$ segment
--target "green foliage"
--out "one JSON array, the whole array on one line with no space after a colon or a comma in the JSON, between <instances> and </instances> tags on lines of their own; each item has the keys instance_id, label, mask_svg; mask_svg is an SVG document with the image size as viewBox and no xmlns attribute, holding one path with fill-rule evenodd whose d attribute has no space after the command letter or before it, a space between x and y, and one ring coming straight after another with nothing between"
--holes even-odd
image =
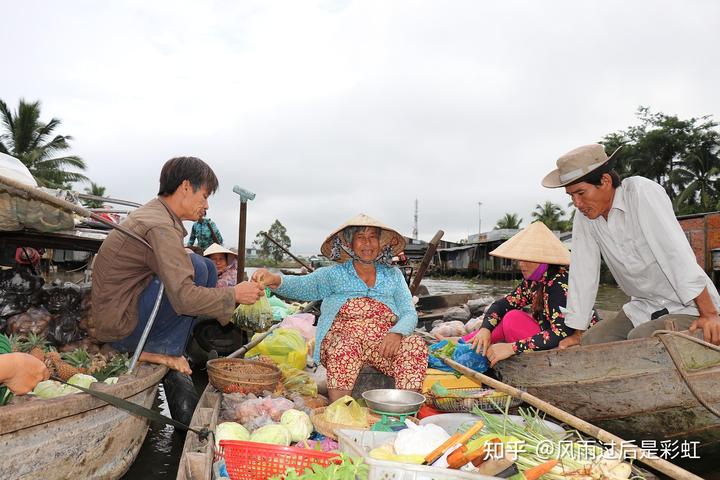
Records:
<instances>
[{"instance_id":1,"label":"green foliage","mask_svg":"<svg viewBox=\"0 0 720 480\"><path fill-rule=\"evenodd\" d=\"M13 113L4 102L0 99L0 116L4 129L0 131L0 152L10 155L20 160L29 170L40 186L69 189L73 182L88 181L87 177L81 173L68 169L85 170L86 166L83 160L77 156L55 156L56 153L69 149L72 136L53 135L53 131L60 125L61 121L53 117L47 124L40 121L40 101L30 103L21 99L17 111Z\"/></svg>"},{"instance_id":2,"label":"green foliage","mask_svg":"<svg viewBox=\"0 0 720 480\"><path fill-rule=\"evenodd\" d=\"M523 219L518 217L517 213L506 213L502 219L498 220L494 229L519 229L522 223Z\"/></svg>"},{"instance_id":3,"label":"green foliage","mask_svg":"<svg viewBox=\"0 0 720 480\"><path fill-rule=\"evenodd\" d=\"M279 247L274 244L263 235L265 232L268 235L285 248L289 250L291 244L291 240L287 234L286 228L276 219L267 232L263 231L258 232L253 243L255 244L260 251L260 255L263 257L270 258L279 263L285 255L285 252Z\"/></svg>"},{"instance_id":4,"label":"green foliage","mask_svg":"<svg viewBox=\"0 0 720 480\"><path fill-rule=\"evenodd\" d=\"M102 186L91 181L90 183L90 187L86 187L84 190L86 194L95 196L102 197L106 196L106 187ZM98 200L84 200L83 204L84 203L87 208L103 208L103 202Z\"/></svg>"},{"instance_id":5,"label":"green foliage","mask_svg":"<svg viewBox=\"0 0 720 480\"><path fill-rule=\"evenodd\" d=\"M653 112L647 107L640 107L636 114L639 124L605 136L602 142L606 146L606 151L611 152L621 145L623 146L616 156L615 170L624 178L635 175L643 176L652 179L663 186L671 199L677 214L685 214L702 212L719 209L717 198L720 188L718 176L720 172L720 133L717 129L718 125L710 115L687 119L680 119L676 116Z\"/></svg>"},{"instance_id":6,"label":"green foliage","mask_svg":"<svg viewBox=\"0 0 720 480\"><path fill-rule=\"evenodd\" d=\"M545 201L544 203L536 205L535 210L531 213L531 217L536 221L541 221L551 230L568 231L568 221L561 218L565 215L565 211L560 206L549 201Z\"/></svg>"}]
</instances>

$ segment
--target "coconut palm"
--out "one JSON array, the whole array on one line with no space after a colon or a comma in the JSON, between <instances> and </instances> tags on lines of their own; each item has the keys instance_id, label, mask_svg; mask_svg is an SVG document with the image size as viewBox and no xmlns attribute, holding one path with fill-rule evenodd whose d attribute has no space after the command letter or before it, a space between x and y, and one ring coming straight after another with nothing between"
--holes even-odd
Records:
<instances>
[{"instance_id":1,"label":"coconut palm","mask_svg":"<svg viewBox=\"0 0 720 480\"><path fill-rule=\"evenodd\" d=\"M76 156L54 156L58 153L70 148L69 142L73 137L60 135L52 136L54 130L61 124L60 120L53 118L47 123L40 122L40 102L27 102L21 99L17 111L13 113L1 99L0 102L0 119L5 130L0 132L0 152L8 154L20 160L29 170L35 178L39 185L54 188L69 188L71 183L88 180L85 175L67 168L85 170L86 166L83 160Z\"/></svg>"},{"instance_id":2,"label":"coconut palm","mask_svg":"<svg viewBox=\"0 0 720 480\"><path fill-rule=\"evenodd\" d=\"M560 206L549 201L546 201L542 204L537 204L531 215L536 221L541 221L551 230L561 230L565 227L565 223L561 217L565 215L565 211Z\"/></svg>"},{"instance_id":3,"label":"coconut palm","mask_svg":"<svg viewBox=\"0 0 720 480\"><path fill-rule=\"evenodd\" d=\"M86 194L95 196L102 197L106 196L106 187L102 186L91 181L90 183L90 187L86 187L84 190ZM85 200L84 203L89 208L100 208L103 206L103 202L96 200Z\"/></svg>"},{"instance_id":4,"label":"coconut palm","mask_svg":"<svg viewBox=\"0 0 720 480\"><path fill-rule=\"evenodd\" d=\"M720 158L718 146L712 143L706 143L688 153L674 169L670 178L671 182L680 188L680 192L673 202L676 213L691 213L712 211L718 207L718 176L720 172Z\"/></svg>"},{"instance_id":5,"label":"coconut palm","mask_svg":"<svg viewBox=\"0 0 720 480\"><path fill-rule=\"evenodd\" d=\"M503 218L497 221L496 225L493 229L519 229L522 222L522 218L518 218L518 215L514 213L506 213Z\"/></svg>"}]
</instances>

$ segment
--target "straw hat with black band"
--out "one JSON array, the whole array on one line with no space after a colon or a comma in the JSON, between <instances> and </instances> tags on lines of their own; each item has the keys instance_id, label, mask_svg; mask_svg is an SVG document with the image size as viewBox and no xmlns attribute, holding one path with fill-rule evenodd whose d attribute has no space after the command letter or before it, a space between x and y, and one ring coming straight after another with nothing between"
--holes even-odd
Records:
<instances>
[{"instance_id":1,"label":"straw hat with black band","mask_svg":"<svg viewBox=\"0 0 720 480\"><path fill-rule=\"evenodd\" d=\"M569 185L581 179L596 170L606 165L611 168L611 162L621 147L619 147L608 157L602 144L592 144L579 147L561 156L556 163L557 168L545 176L541 183L544 187L551 188L557 188Z\"/></svg>"},{"instance_id":2,"label":"straw hat with black band","mask_svg":"<svg viewBox=\"0 0 720 480\"><path fill-rule=\"evenodd\" d=\"M339 263L343 263L351 258L355 259L357 258L351 248L352 238L348 233L354 233L355 230L350 227L375 227L380 229L380 254L376 260L382 263L390 264L392 256L397 255L405 249L405 239L398 232L379 221L365 214L360 214L347 221L328 236L321 246L321 253L326 257Z\"/></svg>"},{"instance_id":3,"label":"straw hat with black band","mask_svg":"<svg viewBox=\"0 0 720 480\"><path fill-rule=\"evenodd\" d=\"M515 260L544 264L570 265L570 252L543 222L536 221L503 243L489 254L493 256Z\"/></svg>"}]
</instances>

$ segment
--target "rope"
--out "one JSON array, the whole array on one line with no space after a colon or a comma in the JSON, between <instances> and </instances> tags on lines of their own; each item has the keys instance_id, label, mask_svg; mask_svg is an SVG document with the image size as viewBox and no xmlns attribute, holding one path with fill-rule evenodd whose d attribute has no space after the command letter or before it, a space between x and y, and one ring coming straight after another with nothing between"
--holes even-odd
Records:
<instances>
[{"instance_id":1,"label":"rope","mask_svg":"<svg viewBox=\"0 0 720 480\"><path fill-rule=\"evenodd\" d=\"M682 359L678 358L676 352L669 345L667 336L677 336L696 343L720 353L720 347L707 342L690 335L684 333L667 330L656 330L652 335L658 337L665 347L678 372L686 385L696 400L709 411L720 419L720 410L710 405L696 389L689 379L683 366Z\"/></svg>"}]
</instances>

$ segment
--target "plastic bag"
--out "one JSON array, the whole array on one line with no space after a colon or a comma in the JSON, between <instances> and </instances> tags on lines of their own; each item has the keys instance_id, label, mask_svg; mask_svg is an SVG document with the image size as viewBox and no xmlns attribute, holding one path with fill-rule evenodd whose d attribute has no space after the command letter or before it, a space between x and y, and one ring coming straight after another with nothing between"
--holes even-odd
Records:
<instances>
[{"instance_id":1,"label":"plastic bag","mask_svg":"<svg viewBox=\"0 0 720 480\"><path fill-rule=\"evenodd\" d=\"M263 295L253 305L246 305L242 304L237 307L232 317L232 321L241 328L247 330L255 332L263 332L269 329L275 321L272 309L268 301L267 297Z\"/></svg>"},{"instance_id":2,"label":"plastic bag","mask_svg":"<svg viewBox=\"0 0 720 480\"><path fill-rule=\"evenodd\" d=\"M316 397L317 395L318 389L317 385L307 372L287 365L281 364L279 367L282 373L283 385L286 391L293 393L298 393L301 395Z\"/></svg>"},{"instance_id":3,"label":"plastic bag","mask_svg":"<svg viewBox=\"0 0 720 480\"><path fill-rule=\"evenodd\" d=\"M450 322L445 322L435 327L431 330L430 334L434 336L436 335L440 335L444 337L457 337L462 336L467 334L464 323L460 321L448 321Z\"/></svg>"},{"instance_id":4,"label":"plastic bag","mask_svg":"<svg viewBox=\"0 0 720 480\"><path fill-rule=\"evenodd\" d=\"M315 319L314 315L307 313L298 313L286 317L280 324L281 327L288 328L293 328L299 331L307 341L313 340L315 337L315 333L316 329L313 325Z\"/></svg>"},{"instance_id":5,"label":"plastic bag","mask_svg":"<svg viewBox=\"0 0 720 480\"><path fill-rule=\"evenodd\" d=\"M454 370L448 366L439 358L434 354L442 354L443 356L452 357L456 347L454 343L447 340L443 340L441 341L429 346L428 367L448 372L453 372Z\"/></svg>"},{"instance_id":6,"label":"plastic bag","mask_svg":"<svg viewBox=\"0 0 720 480\"><path fill-rule=\"evenodd\" d=\"M399 455L419 455L424 456L429 454L446 441L450 436L443 428L438 425L430 423L425 425L417 425L405 419L406 428L397 433L394 443L394 450Z\"/></svg>"},{"instance_id":7,"label":"plastic bag","mask_svg":"<svg viewBox=\"0 0 720 480\"><path fill-rule=\"evenodd\" d=\"M327 407L324 412L325 419L330 422L350 426L354 426L364 428L368 428L368 417L367 408L361 407L352 397L345 395L334 402Z\"/></svg>"},{"instance_id":8,"label":"plastic bag","mask_svg":"<svg viewBox=\"0 0 720 480\"><path fill-rule=\"evenodd\" d=\"M475 331L480 329L482 326L483 321L484 317L483 315L480 316L475 318L472 318L465 324L465 328L468 333L471 333Z\"/></svg>"},{"instance_id":9,"label":"plastic bag","mask_svg":"<svg viewBox=\"0 0 720 480\"><path fill-rule=\"evenodd\" d=\"M460 339L452 355L452 359L461 364L481 373L485 372L489 367L489 363L486 356L477 353L471 344L467 343Z\"/></svg>"},{"instance_id":10,"label":"plastic bag","mask_svg":"<svg viewBox=\"0 0 720 480\"><path fill-rule=\"evenodd\" d=\"M274 330L261 342L247 352L246 357L251 357L257 355L262 355L270 358L278 365L287 365L298 369L303 370L306 364L306 360L308 349L307 344L301 334L295 329L279 327Z\"/></svg>"}]
</instances>

